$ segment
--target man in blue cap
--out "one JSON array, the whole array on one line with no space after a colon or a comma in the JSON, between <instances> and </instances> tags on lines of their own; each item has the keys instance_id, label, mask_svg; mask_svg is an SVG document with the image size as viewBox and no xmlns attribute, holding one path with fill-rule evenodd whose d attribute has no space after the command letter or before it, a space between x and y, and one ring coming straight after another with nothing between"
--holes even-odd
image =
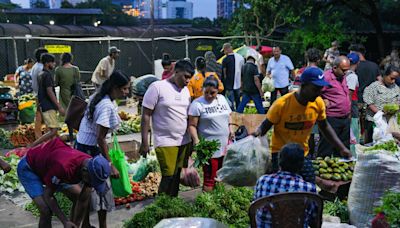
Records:
<instances>
[{"instance_id":1,"label":"man in blue cap","mask_svg":"<svg viewBox=\"0 0 400 228\"><path fill-rule=\"evenodd\" d=\"M56 215L65 227L79 227L85 213L88 208L92 186L98 193L104 193L107 189L106 181L110 174L111 170L109 162L103 157L99 155L93 158L89 155L73 149L68 146L58 138L56 138L46 143L30 149L18 164L17 171L20 182L24 187L26 192L33 200L39 209L40 213L39 227L51 227L51 222L52 214ZM61 191L69 197L74 202L70 219L62 212L54 196L55 191Z\"/></svg>"},{"instance_id":2,"label":"man in blue cap","mask_svg":"<svg viewBox=\"0 0 400 228\"><path fill-rule=\"evenodd\" d=\"M359 143L360 129L359 124L359 120L358 97L358 92L359 86L358 75L356 74L356 70L358 66L360 59L358 54L353 52L347 55L347 57L350 61L350 69L347 71L346 76L347 85L349 89L349 98L351 102L351 126L350 130L351 130L350 148L353 155L355 155L355 144Z\"/></svg>"},{"instance_id":3,"label":"man in blue cap","mask_svg":"<svg viewBox=\"0 0 400 228\"><path fill-rule=\"evenodd\" d=\"M266 118L253 135L258 136L263 136L274 126L271 143L272 151L272 164L273 172L277 172L279 168L278 154L282 147L289 143L299 143L304 149L305 162L303 168L300 172L305 181L315 183L315 176L310 157L308 155L309 149L308 142L313 126L317 123L321 133L326 136L334 147L338 148L342 156L347 157L351 156L350 152L339 139L330 125L327 121L325 110L325 104L320 96L322 88L330 85L324 79L323 71L316 67L308 67L301 76L301 86L299 90L285 95L278 99L269 109Z\"/></svg>"}]
</instances>

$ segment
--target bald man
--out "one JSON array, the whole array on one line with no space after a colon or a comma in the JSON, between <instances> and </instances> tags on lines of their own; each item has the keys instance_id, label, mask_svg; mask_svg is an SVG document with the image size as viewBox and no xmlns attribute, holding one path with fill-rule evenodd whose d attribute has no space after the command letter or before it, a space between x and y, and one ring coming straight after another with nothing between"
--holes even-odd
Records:
<instances>
[{"instance_id":1,"label":"bald man","mask_svg":"<svg viewBox=\"0 0 400 228\"><path fill-rule=\"evenodd\" d=\"M348 150L350 146L351 104L349 98L349 91L346 79L346 73L350 68L350 60L345 56L339 56L332 62L332 69L325 71L324 74L325 80L331 85L324 87L321 95L326 105L326 111L327 119L330 124L339 138ZM341 156L339 150L332 147L328 140L322 135L318 147L318 156L330 156L332 155L337 157Z\"/></svg>"}]
</instances>

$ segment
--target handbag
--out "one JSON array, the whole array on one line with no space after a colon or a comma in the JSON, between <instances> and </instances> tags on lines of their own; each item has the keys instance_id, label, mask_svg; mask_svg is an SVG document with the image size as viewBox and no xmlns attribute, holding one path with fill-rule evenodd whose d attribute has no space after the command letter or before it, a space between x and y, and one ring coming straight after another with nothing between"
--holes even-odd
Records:
<instances>
[{"instance_id":1,"label":"handbag","mask_svg":"<svg viewBox=\"0 0 400 228\"><path fill-rule=\"evenodd\" d=\"M70 102L66 111L65 119L65 123L70 127L73 129L78 130L82 119L84 115L87 105L88 105L85 100L77 96L72 96Z\"/></svg>"},{"instance_id":2,"label":"handbag","mask_svg":"<svg viewBox=\"0 0 400 228\"><path fill-rule=\"evenodd\" d=\"M65 122L68 126L70 128L77 130L79 130L80 123L84 115L87 105L83 91L81 86L78 80L76 79L78 78L77 73L74 77L75 83L71 86L72 94L73 94L69 104L67 108L65 118ZM78 74L78 70L76 67L75 69Z\"/></svg>"}]
</instances>

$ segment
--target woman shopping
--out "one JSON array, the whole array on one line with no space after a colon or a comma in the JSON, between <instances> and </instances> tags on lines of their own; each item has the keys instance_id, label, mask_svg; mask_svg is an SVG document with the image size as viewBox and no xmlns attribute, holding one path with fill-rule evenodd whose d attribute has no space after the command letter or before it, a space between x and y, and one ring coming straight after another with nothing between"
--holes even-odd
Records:
<instances>
[{"instance_id":1,"label":"woman shopping","mask_svg":"<svg viewBox=\"0 0 400 228\"><path fill-rule=\"evenodd\" d=\"M224 89L222 82L219 79L216 73L214 72L206 72L206 62L204 58L202 57L197 57L195 61L195 65L196 67L197 73L192 77L187 86L189 90L191 96L193 100L203 95L203 86L204 80L210 76L215 76L216 80L220 81L219 82L219 85L217 89L217 92L221 93Z\"/></svg>"},{"instance_id":2,"label":"woman shopping","mask_svg":"<svg viewBox=\"0 0 400 228\"><path fill-rule=\"evenodd\" d=\"M126 75L119 71L116 71L111 74L110 78L103 83L100 90L90 98L90 102L83 118L82 119L77 137L77 149L90 155L95 156L101 154L110 162L111 168L111 178L119 178L119 171L113 166L108 152L108 148L106 140L106 136L110 131L114 131L119 125L121 120L120 119L117 111L117 107L114 101L127 96L129 92L130 80ZM91 208L98 212L99 223L101 228L106 228L106 217L107 211L111 211L114 207L113 193L112 192L109 179L108 182L108 191L102 195L92 192L92 197ZM90 227L89 220L89 214L87 214L82 227Z\"/></svg>"},{"instance_id":3,"label":"woman shopping","mask_svg":"<svg viewBox=\"0 0 400 228\"><path fill-rule=\"evenodd\" d=\"M382 111L385 104L393 103L398 104L400 100L400 89L395 83L395 79L400 76L400 69L397 67L389 65L384 71L383 80L374 82L365 89L363 96L364 101L367 105L367 112L365 126L366 133L365 136L365 143L371 143L373 140L373 131L374 121L373 117L378 111Z\"/></svg>"},{"instance_id":4,"label":"woman shopping","mask_svg":"<svg viewBox=\"0 0 400 228\"><path fill-rule=\"evenodd\" d=\"M32 82L31 70L34 64L34 60L32 58L28 58L24 61L24 65L17 68L17 69L14 76L17 83L18 83L19 91L18 95L21 96L25 94L33 93Z\"/></svg>"},{"instance_id":5,"label":"woman shopping","mask_svg":"<svg viewBox=\"0 0 400 228\"><path fill-rule=\"evenodd\" d=\"M228 143L229 138L233 138L234 134L230 126L231 120L230 116L231 110L226 98L222 95L218 94L219 80L213 76L211 76L204 80L203 87L204 95L193 101L189 109L189 131L193 140L193 144L195 145L199 143L199 137L203 137L207 140L218 140L220 143L220 147L213 155L208 164L203 167L204 173L204 178L203 191L210 191L214 189L216 173L222 166L225 149Z\"/></svg>"},{"instance_id":6,"label":"woman shopping","mask_svg":"<svg viewBox=\"0 0 400 228\"><path fill-rule=\"evenodd\" d=\"M63 53L61 57L61 66L57 67L55 70L55 84L60 87L60 95L59 102L64 109L65 110L67 109L73 93L73 87L75 83L79 83L80 81L80 72L78 67L73 65L72 62L73 57L72 54L68 53Z\"/></svg>"}]
</instances>

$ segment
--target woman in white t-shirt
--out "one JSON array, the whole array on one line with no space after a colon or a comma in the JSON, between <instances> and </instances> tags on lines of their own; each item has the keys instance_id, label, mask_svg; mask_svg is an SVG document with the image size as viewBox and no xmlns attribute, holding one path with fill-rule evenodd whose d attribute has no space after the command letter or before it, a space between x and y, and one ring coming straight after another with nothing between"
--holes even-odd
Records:
<instances>
[{"instance_id":1,"label":"woman in white t-shirt","mask_svg":"<svg viewBox=\"0 0 400 228\"><path fill-rule=\"evenodd\" d=\"M228 143L229 138L233 138L234 134L230 126L231 120L230 115L231 109L226 99L223 95L218 94L219 81L215 77L211 76L205 80L203 87L203 95L192 102L189 109L189 131L193 140L193 144L195 145L199 143L199 137L203 137L207 140L218 140L220 143L220 147L213 155L208 164L203 167L204 175L203 191L212 191L215 185L215 179L217 170L221 168L223 160L225 149Z\"/></svg>"},{"instance_id":2,"label":"woman in white t-shirt","mask_svg":"<svg viewBox=\"0 0 400 228\"><path fill-rule=\"evenodd\" d=\"M102 85L99 91L90 98L90 101L84 116L82 119L77 136L77 142L76 149L80 151L88 154L94 157L99 154L103 155L109 162L111 167L111 178L119 178L119 173L112 163L110 158L106 139L106 135L119 127L121 121L119 117L115 100L127 96L129 92L130 78L118 70L112 73L109 79L106 80ZM114 201L110 181L108 178L107 183L107 190L104 194L100 195L93 191L91 197L90 208L93 210L98 212L99 224L100 227L106 227L107 221L106 223L107 212L108 212L114 209ZM82 227L90 227L89 216L89 211L86 212Z\"/></svg>"}]
</instances>

